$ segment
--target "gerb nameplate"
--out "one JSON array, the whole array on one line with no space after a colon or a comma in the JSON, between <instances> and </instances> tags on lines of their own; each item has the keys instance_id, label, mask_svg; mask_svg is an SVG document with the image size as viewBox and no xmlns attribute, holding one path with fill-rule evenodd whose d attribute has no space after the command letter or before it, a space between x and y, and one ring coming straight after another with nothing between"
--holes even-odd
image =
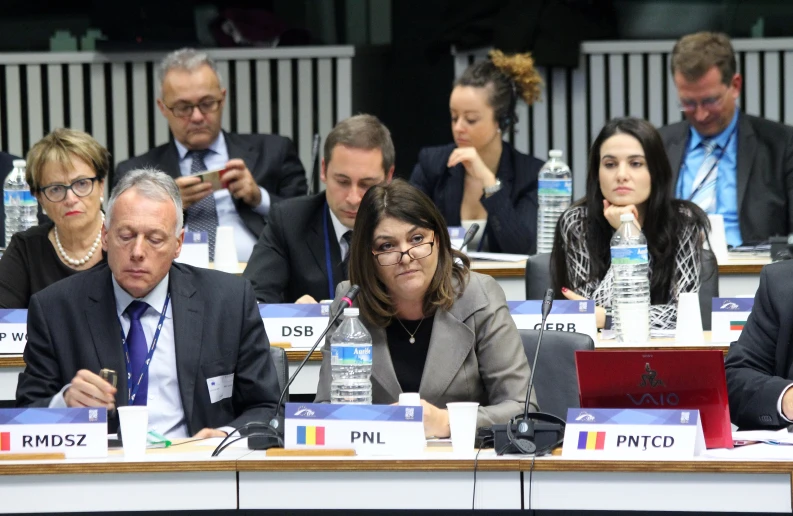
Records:
<instances>
[{"instance_id":1,"label":"gerb nameplate","mask_svg":"<svg viewBox=\"0 0 793 516\"><path fill-rule=\"evenodd\" d=\"M0 452L23 453L63 452L67 458L91 458L107 456L107 414L105 408L67 408L61 409L39 408L0 409Z\"/></svg>"},{"instance_id":2,"label":"gerb nameplate","mask_svg":"<svg viewBox=\"0 0 793 516\"><path fill-rule=\"evenodd\" d=\"M2 309L0 312L0 355L5 354L22 354L24 350L27 340L27 326L26 322L27 316L27 309Z\"/></svg>"},{"instance_id":3,"label":"gerb nameplate","mask_svg":"<svg viewBox=\"0 0 793 516\"><path fill-rule=\"evenodd\" d=\"M597 342L597 331L595 315L595 303L591 300L580 301L562 300L555 300L545 326L545 330L576 332L588 335ZM539 330L542 319L542 301L536 300L526 301L507 301L508 307L518 329L530 329Z\"/></svg>"},{"instance_id":4,"label":"gerb nameplate","mask_svg":"<svg viewBox=\"0 0 793 516\"><path fill-rule=\"evenodd\" d=\"M728 343L737 340L740 336L753 306L754 298L712 298L712 330L711 341Z\"/></svg>"},{"instance_id":5,"label":"gerb nameplate","mask_svg":"<svg viewBox=\"0 0 793 516\"><path fill-rule=\"evenodd\" d=\"M639 459L660 460L687 460L699 455L705 448L705 442L698 410L644 409L571 409L568 413L562 454L564 458L603 460L635 460Z\"/></svg>"},{"instance_id":6,"label":"gerb nameplate","mask_svg":"<svg viewBox=\"0 0 793 516\"><path fill-rule=\"evenodd\" d=\"M422 407L418 406L319 404L286 403L285 412L285 449L354 449L358 455L405 455L423 452L426 443L424 435Z\"/></svg>"},{"instance_id":7,"label":"gerb nameplate","mask_svg":"<svg viewBox=\"0 0 793 516\"><path fill-rule=\"evenodd\" d=\"M329 320L330 304L260 304L259 309L265 328L270 343L285 344L293 348L310 348L325 328Z\"/></svg>"}]
</instances>

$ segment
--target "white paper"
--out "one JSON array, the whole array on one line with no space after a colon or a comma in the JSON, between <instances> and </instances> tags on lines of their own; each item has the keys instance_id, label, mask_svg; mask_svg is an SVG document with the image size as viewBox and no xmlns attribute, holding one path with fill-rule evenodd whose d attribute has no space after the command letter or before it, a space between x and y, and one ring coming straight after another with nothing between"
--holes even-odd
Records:
<instances>
[{"instance_id":1,"label":"white paper","mask_svg":"<svg viewBox=\"0 0 793 516\"><path fill-rule=\"evenodd\" d=\"M234 374L231 374L218 376L213 378L207 379L207 384L211 403L215 403L224 399L232 397Z\"/></svg>"},{"instance_id":2,"label":"white paper","mask_svg":"<svg viewBox=\"0 0 793 516\"><path fill-rule=\"evenodd\" d=\"M530 255L519 254L497 253L485 252L471 251L467 253L469 258L473 260L485 260L506 262L523 261L528 259Z\"/></svg>"}]
</instances>

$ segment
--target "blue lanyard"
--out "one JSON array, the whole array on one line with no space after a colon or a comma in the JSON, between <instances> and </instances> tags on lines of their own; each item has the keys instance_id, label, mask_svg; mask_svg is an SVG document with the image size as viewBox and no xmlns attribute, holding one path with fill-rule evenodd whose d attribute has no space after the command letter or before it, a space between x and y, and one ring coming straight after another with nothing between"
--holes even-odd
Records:
<instances>
[{"instance_id":1,"label":"blue lanyard","mask_svg":"<svg viewBox=\"0 0 793 516\"><path fill-rule=\"evenodd\" d=\"M323 210L323 227L325 251L326 266L328 281L329 299L333 299L335 292L335 285L333 277L332 264L330 249L330 243L328 227L328 215L329 207L326 200Z\"/></svg>"},{"instance_id":2,"label":"blue lanyard","mask_svg":"<svg viewBox=\"0 0 793 516\"><path fill-rule=\"evenodd\" d=\"M720 151L719 155L701 182L691 192L687 200L691 201L696 194L707 182L710 176L717 167L720 161L723 157L737 130L738 124L736 123L732 130L726 143L724 146L717 149ZM682 198L682 178L681 176L678 186L678 198Z\"/></svg>"},{"instance_id":3,"label":"blue lanyard","mask_svg":"<svg viewBox=\"0 0 793 516\"><path fill-rule=\"evenodd\" d=\"M124 353L125 353L128 385L128 403L132 405L138 392L142 381L147 374L150 362L156 349L158 340L164 321L170 298L170 293L168 293L165 300L161 314L150 348L139 377L134 386L130 387L131 375L131 364L127 340L122 328L120 318L119 319L120 331Z\"/></svg>"}]
</instances>

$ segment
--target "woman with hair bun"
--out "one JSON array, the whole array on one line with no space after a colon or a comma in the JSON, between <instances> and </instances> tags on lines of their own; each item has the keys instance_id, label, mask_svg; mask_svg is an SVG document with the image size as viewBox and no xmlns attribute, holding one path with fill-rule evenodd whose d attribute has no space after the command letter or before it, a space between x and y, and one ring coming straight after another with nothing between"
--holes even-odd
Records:
<instances>
[{"instance_id":1,"label":"woman with hair bun","mask_svg":"<svg viewBox=\"0 0 793 516\"><path fill-rule=\"evenodd\" d=\"M470 246L494 252L532 254L536 253L537 199L538 173L544 162L517 151L503 139L517 121L515 106L520 97L529 105L540 97L542 81L529 54L504 55L501 51L490 51L490 59L473 64L454 82L449 103L454 144L422 148L409 181L433 199L449 226L469 226L476 221L482 228Z\"/></svg>"}]
</instances>

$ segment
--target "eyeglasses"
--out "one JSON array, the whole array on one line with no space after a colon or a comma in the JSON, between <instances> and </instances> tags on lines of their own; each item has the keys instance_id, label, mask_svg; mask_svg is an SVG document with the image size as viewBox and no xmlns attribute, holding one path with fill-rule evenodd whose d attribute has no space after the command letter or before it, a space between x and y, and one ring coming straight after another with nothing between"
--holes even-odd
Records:
<instances>
[{"instance_id":1,"label":"eyeglasses","mask_svg":"<svg viewBox=\"0 0 793 516\"><path fill-rule=\"evenodd\" d=\"M38 189L50 202L62 202L66 197L69 189L78 197L85 197L92 193L94 182L98 180L97 177L77 179L68 185L58 184L51 185Z\"/></svg>"},{"instance_id":2,"label":"eyeglasses","mask_svg":"<svg viewBox=\"0 0 793 516\"><path fill-rule=\"evenodd\" d=\"M432 253L432 249L435 242L431 241L416 245L403 252L399 251L390 251L378 253L372 252L380 266L392 266L401 262L404 255L408 255L413 260L417 260L422 259L428 256Z\"/></svg>"},{"instance_id":3,"label":"eyeglasses","mask_svg":"<svg viewBox=\"0 0 793 516\"><path fill-rule=\"evenodd\" d=\"M729 88L719 95L708 97L699 101L686 99L681 99L679 103L680 110L687 113L692 113L696 111L698 106L703 108L705 110L712 111L718 109L721 105L729 89Z\"/></svg>"},{"instance_id":4,"label":"eyeglasses","mask_svg":"<svg viewBox=\"0 0 793 516\"><path fill-rule=\"evenodd\" d=\"M192 116L194 109L198 108L202 114L206 114L215 112L218 110L223 99L208 99L196 104L179 103L172 106L168 106L163 103L176 117L184 118Z\"/></svg>"}]
</instances>

